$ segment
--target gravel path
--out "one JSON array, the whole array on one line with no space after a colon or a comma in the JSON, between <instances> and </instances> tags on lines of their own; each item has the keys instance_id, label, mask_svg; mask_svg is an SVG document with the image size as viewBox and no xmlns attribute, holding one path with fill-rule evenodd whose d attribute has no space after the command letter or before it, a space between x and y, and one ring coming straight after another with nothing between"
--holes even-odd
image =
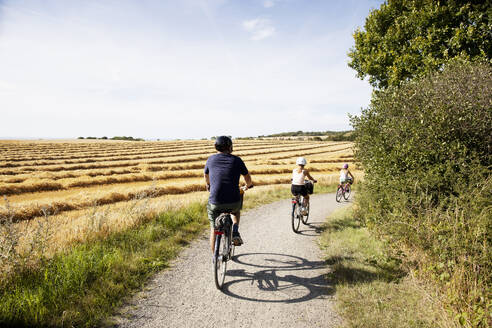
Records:
<instances>
[{"instance_id":1,"label":"gravel path","mask_svg":"<svg viewBox=\"0 0 492 328\"><path fill-rule=\"evenodd\" d=\"M321 258L321 252L316 242L320 227L330 212L343 204L336 203L334 194L312 195L311 210L308 225L301 224L299 235L291 230L290 215L291 204L290 199L275 202L244 213L241 219L240 232L246 244L236 248L237 261L228 263L226 280L223 292L216 289L213 278L212 257L208 242L208 234L201 237L190 245L172 265L172 268L156 275L147 285L146 289L133 298L130 304L124 307L115 319L119 327L289 327L335 327L341 322L333 310L333 300L334 288L323 278L329 269Z\"/></svg>"}]
</instances>

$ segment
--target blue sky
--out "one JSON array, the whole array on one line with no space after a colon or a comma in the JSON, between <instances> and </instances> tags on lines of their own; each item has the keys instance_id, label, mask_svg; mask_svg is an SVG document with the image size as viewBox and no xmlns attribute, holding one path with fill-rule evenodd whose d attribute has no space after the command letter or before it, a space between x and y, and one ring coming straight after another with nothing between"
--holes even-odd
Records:
<instances>
[{"instance_id":1,"label":"blue sky","mask_svg":"<svg viewBox=\"0 0 492 328\"><path fill-rule=\"evenodd\" d=\"M321 1L295 0L183 0L179 1L135 0L102 1L0 0L0 137L35 138L68 138L82 136L102 136L129 135L137 137L169 139L209 137L215 135L251 136L296 130L317 131L350 129L348 113L356 114L369 103L371 89L367 81L360 81L347 65L347 52L353 44L352 32L363 23L370 10L379 7L382 1L330 0Z\"/></svg>"}]
</instances>

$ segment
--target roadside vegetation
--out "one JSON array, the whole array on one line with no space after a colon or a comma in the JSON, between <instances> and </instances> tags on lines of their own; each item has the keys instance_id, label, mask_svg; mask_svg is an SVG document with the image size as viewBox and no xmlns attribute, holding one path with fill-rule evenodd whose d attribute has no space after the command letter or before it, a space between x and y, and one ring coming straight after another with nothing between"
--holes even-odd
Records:
<instances>
[{"instance_id":1,"label":"roadside vegetation","mask_svg":"<svg viewBox=\"0 0 492 328\"><path fill-rule=\"evenodd\" d=\"M491 322L492 254L491 250L492 212L492 181L490 174L492 148L492 67L488 64L455 63L447 66L443 72L435 73L423 79L407 83L397 89L390 87L387 91L377 93L368 109L363 110L361 117L354 117L352 121L356 131L356 157L361 161L366 177L358 197L358 217L372 230L389 239L403 250L402 260L412 263L420 277L435 282L446 297L446 303L455 321L466 327L488 327Z\"/></svg>"},{"instance_id":2,"label":"roadside vegetation","mask_svg":"<svg viewBox=\"0 0 492 328\"><path fill-rule=\"evenodd\" d=\"M366 18L364 29L358 29L354 34L355 45L349 53L350 65L361 78L366 78L375 87L370 105L357 117L350 118L355 132L355 157L366 174L357 197L356 217L375 234L386 240L400 252L399 259L423 281L433 283L443 296L443 303L454 323L466 327L490 327L492 323L492 180L490 175L492 164L492 70L491 6L489 1L386 1Z\"/></svg>"},{"instance_id":3,"label":"roadside vegetation","mask_svg":"<svg viewBox=\"0 0 492 328\"><path fill-rule=\"evenodd\" d=\"M403 250L402 259L413 264L419 276L435 282L446 297L446 303L455 321L466 327L487 327L491 322L492 254L491 250L492 212L492 181L490 176L492 135L492 67L488 64L473 64L456 62L447 66L444 70L422 79L404 84L400 87L376 93L369 108L363 111L361 116L352 118L356 133L356 158L362 162L366 178L358 195L358 217L371 229L391 240Z\"/></svg>"},{"instance_id":4,"label":"roadside vegetation","mask_svg":"<svg viewBox=\"0 0 492 328\"><path fill-rule=\"evenodd\" d=\"M334 285L336 292L336 308L342 318L342 327L387 328L413 328L457 327L448 316L442 305L439 294L430 285L424 285L416 279L410 268L406 267L389 243L377 237L355 217L353 207L344 207L331 214L324 226L320 242L326 262L330 265L331 270L327 277L329 283Z\"/></svg>"}]
</instances>

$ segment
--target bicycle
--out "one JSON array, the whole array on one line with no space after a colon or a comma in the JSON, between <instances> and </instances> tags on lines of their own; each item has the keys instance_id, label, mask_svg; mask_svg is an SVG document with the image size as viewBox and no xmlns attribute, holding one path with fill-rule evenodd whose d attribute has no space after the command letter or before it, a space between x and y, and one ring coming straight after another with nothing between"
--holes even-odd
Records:
<instances>
[{"instance_id":1,"label":"bicycle","mask_svg":"<svg viewBox=\"0 0 492 328\"><path fill-rule=\"evenodd\" d=\"M231 260L235 253L235 246L232 242L233 222L231 212L222 212L216 219L214 232L216 236L213 259L214 269L214 279L216 288L222 290L224 283L227 270L227 262ZM245 189L242 188L241 198ZM221 246L221 240L224 236L224 240ZM251 185L248 189L252 188Z\"/></svg>"},{"instance_id":2,"label":"bicycle","mask_svg":"<svg viewBox=\"0 0 492 328\"><path fill-rule=\"evenodd\" d=\"M309 211L310 207L308 202L306 206L304 206L304 196L300 195L296 195L296 196L292 198L292 211L291 215L292 229L296 234L299 230L300 222L307 224L309 216ZM306 179L305 184L314 183ZM309 191L309 186L308 189Z\"/></svg>"},{"instance_id":3,"label":"bicycle","mask_svg":"<svg viewBox=\"0 0 492 328\"><path fill-rule=\"evenodd\" d=\"M348 200L351 194L351 184L353 183L353 179L348 179L347 182L338 185L336 193L336 201L339 202L341 201L342 197L346 200Z\"/></svg>"},{"instance_id":4,"label":"bicycle","mask_svg":"<svg viewBox=\"0 0 492 328\"><path fill-rule=\"evenodd\" d=\"M235 246L232 242L232 228L233 222L230 213L222 213L216 220L216 228L214 232L216 235L214 254L213 260L214 264L214 279L217 289L222 289L225 279L227 266L227 262L232 259L235 250ZM224 240L222 244L222 250L221 247L221 240L224 236Z\"/></svg>"}]
</instances>

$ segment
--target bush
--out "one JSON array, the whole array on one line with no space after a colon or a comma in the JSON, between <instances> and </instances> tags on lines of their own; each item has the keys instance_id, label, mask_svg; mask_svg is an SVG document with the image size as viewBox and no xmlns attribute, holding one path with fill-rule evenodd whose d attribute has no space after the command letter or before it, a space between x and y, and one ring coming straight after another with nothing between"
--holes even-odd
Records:
<instances>
[{"instance_id":1,"label":"bush","mask_svg":"<svg viewBox=\"0 0 492 328\"><path fill-rule=\"evenodd\" d=\"M144 139L140 138L135 138L131 136L115 136L110 139L112 140L118 140L135 141L144 141Z\"/></svg>"},{"instance_id":2,"label":"bush","mask_svg":"<svg viewBox=\"0 0 492 328\"><path fill-rule=\"evenodd\" d=\"M418 260L417 267L420 271L437 280L446 291L449 303L458 313L457 318L461 324L486 327L491 301L487 289L491 287L492 260L490 247L492 184L490 173L492 146L492 67L487 63L464 63L454 62L447 65L445 69L420 80L408 82L401 87L376 92L369 108L363 110L361 116L351 118L355 131L356 157L363 165L365 172L365 181L359 196L360 216L368 226L387 236L396 243L402 243L426 255Z\"/></svg>"}]
</instances>

